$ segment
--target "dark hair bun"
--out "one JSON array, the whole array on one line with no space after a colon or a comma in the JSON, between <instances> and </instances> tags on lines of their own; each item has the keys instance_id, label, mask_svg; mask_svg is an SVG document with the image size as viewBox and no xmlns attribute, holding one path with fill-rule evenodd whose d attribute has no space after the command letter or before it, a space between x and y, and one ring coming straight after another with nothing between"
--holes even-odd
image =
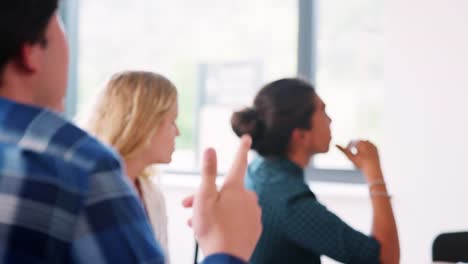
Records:
<instances>
[{"instance_id":1,"label":"dark hair bun","mask_svg":"<svg viewBox=\"0 0 468 264\"><path fill-rule=\"evenodd\" d=\"M234 112L231 118L231 124L232 128L236 135L240 137L245 134L249 134L252 138L252 149L255 149L256 144L262 136L264 132L265 126L263 122L258 118L258 112L253 108L249 107L240 111Z\"/></svg>"}]
</instances>

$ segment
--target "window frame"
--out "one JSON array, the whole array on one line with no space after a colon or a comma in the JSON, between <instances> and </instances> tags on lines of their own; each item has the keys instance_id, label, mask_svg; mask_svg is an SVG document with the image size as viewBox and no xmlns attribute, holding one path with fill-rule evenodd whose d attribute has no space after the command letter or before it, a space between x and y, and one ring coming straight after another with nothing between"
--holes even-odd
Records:
<instances>
[{"instance_id":1,"label":"window frame","mask_svg":"<svg viewBox=\"0 0 468 264\"><path fill-rule=\"evenodd\" d=\"M315 85L316 81L316 70L317 47L316 43L317 29L317 4L318 0L298 0L298 33L297 62L297 75ZM78 48L79 40L79 31L78 27L79 21L79 4L78 0L69 0L61 2L60 11L68 37L70 50L70 59L68 88L67 92L65 113L66 117L71 118L76 114L78 101L78 60L79 52ZM305 174L308 181L345 183L356 184L361 184L365 183L364 178L361 172L355 169L348 170L336 169L319 169L311 162L307 168ZM167 170L167 173L171 174L186 175L198 175L198 171Z\"/></svg>"},{"instance_id":2,"label":"window frame","mask_svg":"<svg viewBox=\"0 0 468 264\"><path fill-rule=\"evenodd\" d=\"M65 102L65 116L71 119L76 114L78 99L78 60L79 52L78 47L79 41L78 37L79 9L79 0L68 0L66 1L60 1L59 12L67 35L69 46L69 65L67 91Z\"/></svg>"}]
</instances>

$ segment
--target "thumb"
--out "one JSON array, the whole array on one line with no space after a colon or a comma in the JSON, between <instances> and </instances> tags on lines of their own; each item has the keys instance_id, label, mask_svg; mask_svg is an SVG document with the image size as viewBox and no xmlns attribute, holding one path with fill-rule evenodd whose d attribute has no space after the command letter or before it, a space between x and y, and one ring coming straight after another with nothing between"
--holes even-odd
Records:
<instances>
[{"instance_id":1,"label":"thumb","mask_svg":"<svg viewBox=\"0 0 468 264\"><path fill-rule=\"evenodd\" d=\"M201 185L198 193L202 196L210 196L217 193L216 185L217 167L217 159L215 149L210 148L205 151L203 156L202 169L202 176Z\"/></svg>"},{"instance_id":2,"label":"thumb","mask_svg":"<svg viewBox=\"0 0 468 264\"><path fill-rule=\"evenodd\" d=\"M243 135L240 140L240 144L236 155L228 174L227 174L224 185L231 185L237 186L244 187L244 179L247 167L248 152L250 149L252 142L252 138L248 135Z\"/></svg>"},{"instance_id":3,"label":"thumb","mask_svg":"<svg viewBox=\"0 0 468 264\"><path fill-rule=\"evenodd\" d=\"M194 195L191 195L183 199L182 204L184 208L189 208L193 207L194 199Z\"/></svg>"}]
</instances>

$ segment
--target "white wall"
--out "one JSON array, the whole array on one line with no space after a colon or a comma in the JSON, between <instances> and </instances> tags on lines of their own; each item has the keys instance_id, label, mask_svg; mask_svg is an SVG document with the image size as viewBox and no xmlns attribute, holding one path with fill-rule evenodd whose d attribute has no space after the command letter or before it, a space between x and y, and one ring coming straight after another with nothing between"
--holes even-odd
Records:
<instances>
[{"instance_id":1,"label":"white wall","mask_svg":"<svg viewBox=\"0 0 468 264\"><path fill-rule=\"evenodd\" d=\"M468 68L468 0L388 0L385 7L386 21L386 39L385 86L386 90L385 109L385 141L383 154L387 179L395 196L395 207L400 233L402 252L402 263L429 263L431 244L435 235L440 232L459 229L468 230L468 211L465 205L468 200L468 153Z\"/></svg>"}]
</instances>

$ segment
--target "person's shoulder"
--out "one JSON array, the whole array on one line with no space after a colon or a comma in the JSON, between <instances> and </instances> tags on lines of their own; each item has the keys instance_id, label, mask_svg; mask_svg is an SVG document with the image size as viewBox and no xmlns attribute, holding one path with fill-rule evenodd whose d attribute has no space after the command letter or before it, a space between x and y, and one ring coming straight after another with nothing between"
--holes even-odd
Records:
<instances>
[{"instance_id":1,"label":"person's shoulder","mask_svg":"<svg viewBox=\"0 0 468 264\"><path fill-rule=\"evenodd\" d=\"M51 155L45 152L40 152L8 142L0 142L0 158L2 162L0 165L0 173L6 185L14 186L19 185L23 186L21 193L24 195L31 195L34 197L48 197L46 195L56 193L59 189L64 193L68 193L72 196L84 194L88 190L89 179L88 174L86 169L56 155ZM39 195L38 189L50 191ZM12 189L2 191L12 192L19 191L13 187Z\"/></svg>"},{"instance_id":2,"label":"person's shoulder","mask_svg":"<svg viewBox=\"0 0 468 264\"><path fill-rule=\"evenodd\" d=\"M285 188L291 183L296 182L295 178L299 178L297 176L298 173L294 171L292 172L286 167L280 159L269 159L261 157L256 157L249 165L247 171L247 176L253 183L257 183L261 185L278 185Z\"/></svg>"},{"instance_id":3,"label":"person's shoulder","mask_svg":"<svg viewBox=\"0 0 468 264\"><path fill-rule=\"evenodd\" d=\"M247 174L250 179L251 177L253 181L260 181L265 180L263 176L265 175L263 174L271 174L271 172L269 172L270 168L266 163L265 159L260 156L256 156L249 164L247 170Z\"/></svg>"},{"instance_id":4,"label":"person's shoulder","mask_svg":"<svg viewBox=\"0 0 468 264\"><path fill-rule=\"evenodd\" d=\"M2 175L9 175L11 180L26 181L32 184L35 180L39 183L48 183L52 185L65 188L80 189L80 192L87 189L91 175L102 170L108 171L115 170L120 172L121 167L119 158L114 151L97 140L59 114L36 106L24 105L15 102L0 99L0 121L0 171Z\"/></svg>"},{"instance_id":5,"label":"person's shoulder","mask_svg":"<svg viewBox=\"0 0 468 264\"><path fill-rule=\"evenodd\" d=\"M96 167L105 165L117 168L120 166L120 158L117 152L74 124L64 119L62 126L58 129L55 132L49 143L50 148L46 152L52 155L57 155L69 162L84 169L92 169Z\"/></svg>"},{"instance_id":6,"label":"person's shoulder","mask_svg":"<svg viewBox=\"0 0 468 264\"><path fill-rule=\"evenodd\" d=\"M305 182L301 172L298 171L288 163L281 160L268 160L264 158L258 158L249 165L246 180L246 187L256 192L259 196L261 200L269 201L279 206L286 206L292 202L308 197L315 199L315 196Z\"/></svg>"},{"instance_id":7,"label":"person's shoulder","mask_svg":"<svg viewBox=\"0 0 468 264\"><path fill-rule=\"evenodd\" d=\"M92 168L98 160L105 159L119 161L118 155L110 147L106 146L58 113L42 108L36 106L20 104L16 102L5 100L0 100L0 104L3 108L0 112L0 119L5 122L1 123L2 137L5 142L16 144L23 150L51 156L77 166L84 168Z\"/></svg>"}]
</instances>

